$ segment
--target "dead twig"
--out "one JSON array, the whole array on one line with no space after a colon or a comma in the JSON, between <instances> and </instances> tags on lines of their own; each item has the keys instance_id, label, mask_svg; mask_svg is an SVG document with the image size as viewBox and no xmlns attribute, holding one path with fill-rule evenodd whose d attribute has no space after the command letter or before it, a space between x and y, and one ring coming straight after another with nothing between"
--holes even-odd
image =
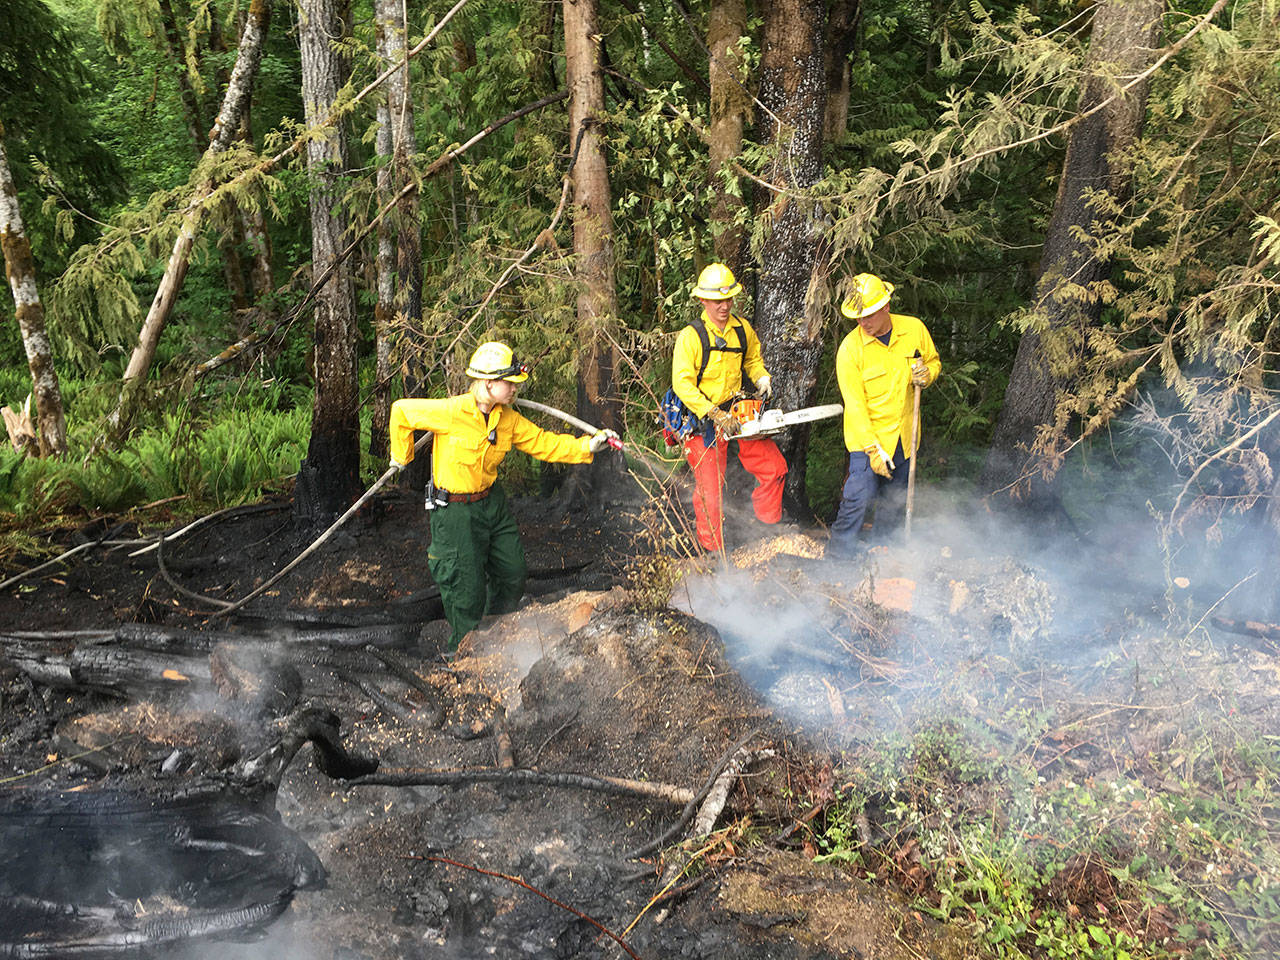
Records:
<instances>
[{"instance_id":1,"label":"dead twig","mask_svg":"<svg viewBox=\"0 0 1280 960\"><path fill-rule=\"evenodd\" d=\"M503 873L469 865L449 858L433 856L408 855L401 858L421 861L442 863L468 870L476 873L501 879L522 887L539 896L556 906L586 921L613 940L635 960L641 960L638 954L624 941L617 935L597 921L584 913L554 898L517 877Z\"/></svg>"}]
</instances>

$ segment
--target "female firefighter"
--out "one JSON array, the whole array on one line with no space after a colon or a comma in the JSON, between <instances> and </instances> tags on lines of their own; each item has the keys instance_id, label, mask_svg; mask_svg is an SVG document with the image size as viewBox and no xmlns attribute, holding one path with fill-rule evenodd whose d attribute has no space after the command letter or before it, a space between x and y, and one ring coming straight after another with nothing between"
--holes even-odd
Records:
<instances>
[{"instance_id":1,"label":"female firefighter","mask_svg":"<svg viewBox=\"0 0 1280 960\"><path fill-rule=\"evenodd\" d=\"M517 360L509 346L500 342L484 342L476 349L465 372L472 382L468 392L443 399L402 399L392 404L390 419L392 465L402 467L414 458L413 430L424 430L433 433L432 470L427 502L430 513L429 570L440 588L446 618L452 628L448 647L455 650L464 635L479 623L484 614L513 611L524 591L527 569L522 543L504 491L496 481L498 465L513 447L547 462L586 463L618 435L610 429L579 437L541 430L512 407L519 384L528 379L530 366Z\"/></svg>"}]
</instances>

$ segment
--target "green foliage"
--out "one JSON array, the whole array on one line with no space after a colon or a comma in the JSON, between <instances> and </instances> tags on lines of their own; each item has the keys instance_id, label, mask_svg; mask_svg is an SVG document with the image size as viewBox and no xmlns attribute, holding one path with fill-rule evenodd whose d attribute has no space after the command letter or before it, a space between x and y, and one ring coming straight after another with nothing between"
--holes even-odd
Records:
<instances>
[{"instance_id":1,"label":"green foliage","mask_svg":"<svg viewBox=\"0 0 1280 960\"><path fill-rule=\"evenodd\" d=\"M196 411L187 403L164 412L156 422L138 431L123 449L100 453L84 461L29 458L4 447L0 452L0 510L25 525L50 523L65 513L113 514L154 501L182 495L195 509L214 508L250 501L260 496L263 486L295 473L306 451L311 412L305 396L288 396L279 386L226 395ZM73 449L83 449L89 434L83 416L101 405L101 399L75 381L64 381L63 396L73 428L70 439ZM7 395L7 383L17 379L9 374L0 377L0 395Z\"/></svg>"},{"instance_id":2,"label":"green foliage","mask_svg":"<svg viewBox=\"0 0 1280 960\"><path fill-rule=\"evenodd\" d=\"M1000 752L954 721L926 722L913 737L869 744L815 838L820 857L869 875L905 876L920 892L917 906L939 919L969 925L985 948L1000 957L1124 958L1190 956L1247 957L1272 945L1280 918L1280 847L1264 813L1277 802L1280 742L1273 737L1200 751L1217 759L1203 766L1204 780L1180 779L1176 790L1151 793L1141 783L1119 776L1112 781L1044 781L1022 747L1042 736L1040 721L1026 716L1025 739ZM865 832L870 817L889 840L872 847ZM1167 930L1167 940L1141 936L1142 929ZM918 860L918 873L906 868Z\"/></svg>"}]
</instances>

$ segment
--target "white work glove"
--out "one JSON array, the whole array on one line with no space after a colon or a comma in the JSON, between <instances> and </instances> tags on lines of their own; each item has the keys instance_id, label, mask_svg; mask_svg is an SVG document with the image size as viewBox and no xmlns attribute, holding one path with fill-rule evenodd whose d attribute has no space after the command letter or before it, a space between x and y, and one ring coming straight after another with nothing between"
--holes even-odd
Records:
<instances>
[{"instance_id":1,"label":"white work glove","mask_svg":"<svg viewBox=\"0 0 1280 960\"><path fill-rule=\"evenodd\" d=\"M929 382L929 373L928 368L922 358L917 357L913 361L910 369L912 385L922 387L927 386Z\"/></svg>"},{"instance_id":2,"label":"white work glove","mask_svg":"<svg viewBox=\"0 0 1280 960\"><path fill-rule=\"evenodd\" d=\"M390 458L390 468L399 471L403 470L405 468L406 464L400 462L393 458Z\"/></svg>"},{"instance_id":3,"label":"white work glove","mask_svg":"<svg viewBox=\"0 0 1280 960\"><path fill-rule=\"evenodd\" d=\"M618 433L611 429L600 429L589 439L589 449L592 454L599 453L609 446L611 440L616 441L620 439Z\"/></svg>"},{"instance_id":4,"label":"white work glove","mask_svg":"<svg viewBox=\"0 0 1280 960\"><path fill-rule=\"evenodd\" d=\"M715 424L719 433L727 439L737 436L741 431L741 424L735 417L718 407L713 407L708 414Z\"/></svg>"},{"instance_id":5,"label":"white work glove","mask_svg":"<svg viewBox=\"0 0 1280 960\"><path fill-rule=\"evenodd\" d=\"M757 392L761 398L767 400L772 397L771 375L765 374L760 377L756 382Z\"/></svg>"},{"instance_id":6,"label":"white work glove","mask_svg":"<svg viewBox=\"0 0 1280 960\"><path fill-rule=\"evenodd\" d=\"M889 479L894 466L893 462L888 454L878 442L865 447L863 452L868 456L872 471L885 479Z\"/></svg>"}]
</instances>

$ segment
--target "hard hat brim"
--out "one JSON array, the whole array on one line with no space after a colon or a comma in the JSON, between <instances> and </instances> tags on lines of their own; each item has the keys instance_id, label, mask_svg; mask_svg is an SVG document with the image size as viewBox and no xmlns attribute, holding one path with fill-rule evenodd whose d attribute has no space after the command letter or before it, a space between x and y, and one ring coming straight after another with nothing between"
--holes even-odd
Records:
<instances>
[{"instance_id":1,"label":"hard hat brim","mask_svg":"<svg viewBox=\"0 0 1280 960\"><path fill-rule=\"evenodd\" d=\"M499 376L489 372L482 372L470 367L466 371L466 376L472 379L487 380L504 380L514 383L521 383L527 380L529 376L527 373L521 372L504 376Z\"/></svg>"},{"instance_id":2,"label":"hard hat brim","mask_svg":"<svg viewBox=\"0 0 1280 960\"><path fill-rule=\"evenodd\" d=\"M731 299L741 293L743 288L740 283L735 282L733 286L726 292L721 288L704 288L699 286L695 286L692 291L692 295L695 299L718 300L724 300Z\"/></svg>"},{"instance_id":3,"label":"hard hat brim","mask_svg":"<svg viewBox=\"0 0 1280 960\"><path fill-rule=\"evenodd\" d=\"M883 296L870 305L865 305L858 309L858 301L853 297L848 298L841 304L841 313L846 317L852 319L859 319L877 312L889 302L894 288L892 284L884 282L885 292Z\"/></svg>"}]
</instances>

